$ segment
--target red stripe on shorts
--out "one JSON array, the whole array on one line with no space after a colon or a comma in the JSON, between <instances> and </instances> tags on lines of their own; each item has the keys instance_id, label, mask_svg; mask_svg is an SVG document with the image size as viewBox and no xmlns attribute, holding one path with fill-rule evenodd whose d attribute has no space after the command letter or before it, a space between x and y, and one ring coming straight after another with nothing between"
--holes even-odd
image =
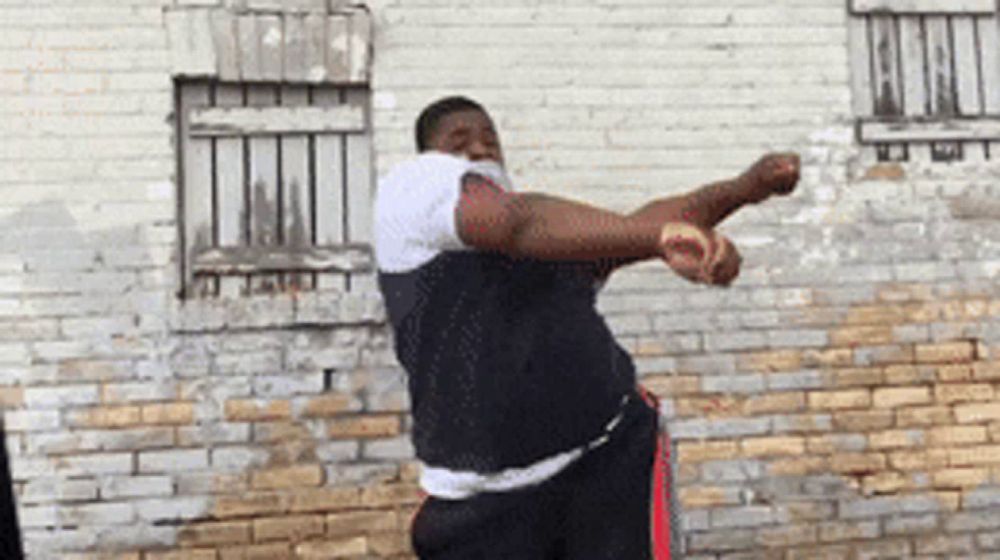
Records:
<instances>
[{"instance_id":1,"label":"red stripe on shorts","mask_svg":"<svg viewBox=\"0 0 1000 560\"><path fill-rule=\"evenodd\" d=\"M671 474L670 463L670 444L668 434L664 431L657 436L657 443L652 473L651 528L653 560L671 560L670 478ZM639 385L639 392L650 407L657 411L657 418L659 418L659 403L655 396Z\"/></svg>"}]
</instances>

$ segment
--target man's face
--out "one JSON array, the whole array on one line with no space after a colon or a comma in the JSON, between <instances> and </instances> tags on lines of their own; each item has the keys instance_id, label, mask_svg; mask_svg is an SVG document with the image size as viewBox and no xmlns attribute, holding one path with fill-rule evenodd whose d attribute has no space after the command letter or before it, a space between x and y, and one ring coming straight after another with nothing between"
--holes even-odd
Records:
<instances>
[{"instance_id":1,"label":"man's face","mask_svg":"<svg viewBox=\"0 0 1000 560\"><path fill-rule=\"evenodd\" d=\"M439 123L437 129L429 140L430 148L434 150L464 157L472 161L491 160L503 165L503 157L497 133L490 118L482 112L475 110L465 110L452 113L444 117Z\"/></svg>"}]
</instances>

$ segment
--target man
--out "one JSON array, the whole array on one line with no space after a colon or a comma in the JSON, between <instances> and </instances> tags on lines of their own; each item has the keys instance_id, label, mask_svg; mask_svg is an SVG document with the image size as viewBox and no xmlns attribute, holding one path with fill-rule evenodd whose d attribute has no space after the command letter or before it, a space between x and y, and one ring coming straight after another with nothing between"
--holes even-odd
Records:
<instances>
[{"instance_id":1,"label":"man","mask_svg":"<svg viewBox=\"0 0 1000 560\"><path fill-rule=\"evenodd\" d=\"M16 511L13 484L9 464L5 433L2 420L0 418L0 558L7 560L19 560L23 558L19 526Z\"/></svg>"},{"instance_id":2,"label":"man","mask_svg":"<svg viewBox=\"0 0 1000 560\"><path fill-rule=\"evenodd\" d=\"M791 192L798 180L798 158L792 155L768 155L739 177L702 188L692 194L653 201L629 216L542 194L515 192L503 169L504 158L494 124L483 107L468 98L454 97L437 101L422 112L415 127L419 156L394 168L380 183L376 205L376 250L380 285L395 334L397 356L409 375L415 452L423 464L420 485L429 496L413 520L413 548L424 559L668 559L672 547L668 514L666 454L670 451L658 436L658 413L637 385L633 364L595 309L596 289L618 266L658 257L687 280L725 287L739 274L740 258L734 246L711 229L739 207Z\"/></svg>"}]
</instances>

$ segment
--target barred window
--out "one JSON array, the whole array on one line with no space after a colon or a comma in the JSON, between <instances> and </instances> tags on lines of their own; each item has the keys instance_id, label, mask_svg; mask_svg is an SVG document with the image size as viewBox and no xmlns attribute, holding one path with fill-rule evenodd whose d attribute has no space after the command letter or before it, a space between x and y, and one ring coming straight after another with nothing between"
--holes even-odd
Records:
<instances>
[{"instance_id":1,"label":"barred window","mask_svg":"<svg viewBox=\"0 0 1000 560\"><path fill-rule=\"evenodd\" d=\"M184 297L207 297L308 290L371 290L371 226L372 178L369 75L370 57L370 20L365 10L331 11L290 10L236 12L222 8L178 10L168 13L175 77L180 199L179 223L183 249L180 265Z\"/></svg>"},{"instance_id":2,"label":"barred window","mask_svg":"<svg viewBox=\"0 0 1000 560\"><path fill-rule=\"evenodd\" d=\"M858 137L862 144L873 147L881 161L991 159L1000 158L1000 43L995 0L850 0L850 39L853 95Z\"/></svg>"}]
</instances>

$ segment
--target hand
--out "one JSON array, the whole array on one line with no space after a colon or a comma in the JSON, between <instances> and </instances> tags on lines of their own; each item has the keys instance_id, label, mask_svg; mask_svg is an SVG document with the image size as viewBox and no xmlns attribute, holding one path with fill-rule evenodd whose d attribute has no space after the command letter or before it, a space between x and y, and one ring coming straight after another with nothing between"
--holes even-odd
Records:
<instances>
[{"instance_id":1,"label":"hand","mask_svg":"<svg viewBox=\"0 0 1000 560\"><path fill-rule=\"evenodd\" d=\"M692 282L723 286L728 286L738 275L742 258L730 240L716 233L685 222L669 222L662 227L660 242L663 259L677 274Z\"/></svg>"},{"instance_id":2,"label":"hand","mask_svg":"<svg viewBox=\"0 0 1000 560\"><path fill-rule=\"evenodd\" d=\"M710 284L724 287L729 286L738 275L741 267L742 258L735 246L728 238L714 232L713 233L716 243L716 251L709 265L708 275L710 279Z\"/></svg>"},{"instance_id":3,"label":"hand","mask_svg":"<svg viewBox=\"0 0 1000 560\"><path fill-rule=\"evenodd\" d=\"M801 166L799 155L792 153L774 153L763 156L741 175L737 180L744 189L749 201L753 203L759 203L773 196L787 196L793 192L800 178Z\"/></svg>"}]
</instances>

